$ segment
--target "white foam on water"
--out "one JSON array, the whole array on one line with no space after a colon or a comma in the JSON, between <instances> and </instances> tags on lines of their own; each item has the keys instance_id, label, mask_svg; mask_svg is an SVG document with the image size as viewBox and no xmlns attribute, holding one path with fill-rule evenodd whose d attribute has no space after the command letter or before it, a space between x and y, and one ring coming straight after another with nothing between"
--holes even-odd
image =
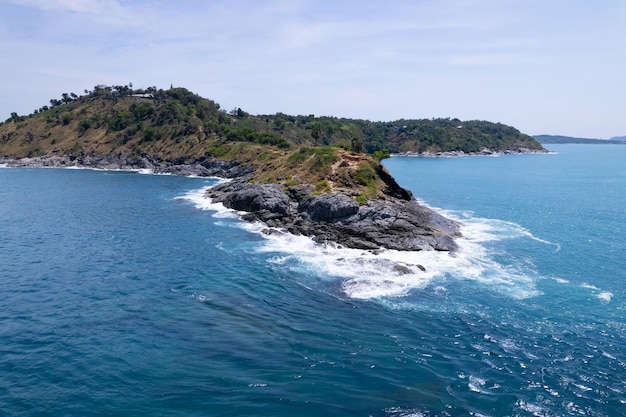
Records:
<instances>
[{"instance_id":1,"label":"white foam on water","mask_svg":"<svg viewBox=\"0 0 626 417\"><path fill-rule=\"evenodd\" d=\"M173 198L176 200L186 200L192 202L197 209L212 211L214 212L213 216L217 218L236 218L238 215L236 211L227 208L221 203L215 203L210 199L206 197L206 192L211 188L221 182L224 182L228 180L219 179L219 181L215 184L198 189L188 191L184 195Z\"/></svg>"},{"instance_id":2,"label":"white foam on water","mask_svg":"<svg viewBox=\"0 0 626 417\"><path fill-rule=\"evenodd\" d=\"M495 261L482 243L510 238L526 237L551 245L551 243L534 237L531 233L514 223L474 218L469 211L461 215L462 238L457 239L458 250L452 253L443 251L409 251L383 250L374 252L347 248L332 244L318 244L311 237L299 236L268 228L260 223L238 222L237 226L265 237L264 243L257 250L262 253L274 254L267 260L271 264L315 275L321 279L341 279L341 289L348 297L358 299L374 299L384 297L402 297L415 290L424 289L440 278L475 281L517 299L522 299L538 295L533 271L529 271L528 265L505 265ZM237 217L241 214L205 197L208 186L198 190L193 190L177 198L191 201L198 209L213 211L215 217ZM435 292L439 295L446 294L446 288L437 283Z\"/></svg>"},{"instance_id":3,"label":"white foam on water","mask_svg":"<svg viewBox=\"0 0 626 417\"><path fill-rule=\"evenodd\" d=\"M579 287L592 290L594 296L602 301L602 303L606 304L610 303L614 294L612 292L606 291L605 291L594 285L586 283L582 283Z\"/></svg>"},{"instance_id":4,"label":"white foam on water","mask_svg":"<svg viewBox=\"0 0 626 417\"><path fill-rule=\"evenodd\" d=\"M560 244L551 242L547 240L534 236L531 232L520 225L512 222L494 219L478 218L473 216L471 212L465 211L460 213L453 211L443 211L444 214L461 222L468 240L481 243L501 240L505 239L526 238L547 245L555 247L555 253L561 249Z\"/></svg>"},{"instance_id":5,"label":"white foam on water","mask_svg":"<svg viewBox=\"0 0 626 417\"><path fill-rule=\"evenodd\" d=\"M407 409L399 407L393 407L385 410L386 413L391 416L396 417L426 417L426 415L421 412L417 410L415 410Z\"/></svg>"},{"instance_id":6,"label":"white foam on water","mask_svg":"<svg viewBox=\"0 0 626 417\"><path fill-rule=\"evenodd\" d=\"M486 381L484 378L476 377L472 375L470 375L468 385L468 387L471 391L476 392L483 392L483 387L484 389Z\"/></svg>"},{"instance_id":7,"label":"white foam on water","mask_svg":"<svg viewBox=\"0 0 626 417\"><path fill-rule=\"evenodd\" d=\"M138 173L139 174L147 175L151 175L154 174L154 171L150 169L136 169L134 170L131 171Z\"/></svg>"},{"instance_id":8,"label":"white foam on water","mask_svg":"<svg viewBox=\"0 0 626 417\"><path fill-rule=\"evenodd\" d=\"M541 406L527 402L522 400L518 400L516 404L519 408L529 413L530 413L534 416L541 417L545 416L544 410Z\"/></svg>"},{"instance_id":9,"label":"white foam on water","mask_svg":"<svg viewBox=\"0 0 626 417\"><path fill-rule=\"evenodd\" d=\"M424 289L435 280L446 276L463 280L473 280L490 286L515 298L521 299L531 297L539 294L534 285L535 279L525 271L510 265L502 265L492 260L484 247L477 242L484 238L484 234L477 237L470 232L463 230L463 235L472 237L457 240L459 250L453 253L441 251L407 251L387 250L372 252L329 245L323 246L314 242L311 238L278 232L266 235L266 243L258 251L270 253L288 253L309 271L315 272L322 276L330 276L342 279L342 290L348 297L360 299L370 299L384 297L399 297L407 295L410 291ZM252 231L260 231L264 227L258 224L247 226ZM440 294L445 292L445 288L438 284L436 292Z\"/></svg>"},{"instance_id":10,"label":"white foam on water","mask_svg":"<svg viewBox=\"0 0 626 417\"><path fill-rule=\"evenodd\" d=\"M4 168L8 168L8 164L4 163L3 163L1 164L0 165L0 169Z\"/></svg>"},{"instance_id":11,"label":"white foam on water","mask_svg":"<svg viewBox=\"0 0 626 417\"><path fill-rule=\"evenodd\" d=\"M345 248L330 244L320 245L308 237L296 236L286 233L276 232L266 236L266 242L258 251L268 253L287 253L307 270L322 276L336 277L342 280L342 291L351 298L366 299L385 297L395 297L405 295L408 291L426 287L434 278L442 273L442 268L453 269L461 268L465 263L462 258L452 256L448 253L432 251L408 252L386 250L375 253L356 249Z\"/></svg>"},{"instance_id":12,"label":"white foam on water","mask_svg":"<svg viewBox=\"0 0 626 417\"><path fill-rule=\"evenodd\" d=\"M580 284L581 288L591 289L592 290L598 291L601 290L597 287L591 284L585 283Z\"/></svg>"}]
</instances>

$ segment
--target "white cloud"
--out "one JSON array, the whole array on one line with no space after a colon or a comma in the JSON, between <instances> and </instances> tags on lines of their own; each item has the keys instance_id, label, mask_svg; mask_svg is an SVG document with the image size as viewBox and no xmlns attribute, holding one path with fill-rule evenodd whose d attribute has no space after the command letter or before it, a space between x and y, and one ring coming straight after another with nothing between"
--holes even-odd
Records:
<instances>
[{"instance_id":1,"label":"white cloud","mask_svg":"<svg viewBox=\"0 0 626 417\"><path fill-rule=\"evenodd\" d=\"M133 82L136 86L184 86L229 108L237 106L256 113L310 113L387 120L403 117L469 117L504 122L533 133L565 133L557 127L589 129L581 120L602 120L597 136L623 135L626 128L620 118L610 125L611 109L626 107L626 86L621 80L626 68L626 58L622 52L626 31L622 21L626 7L616 2L599 7L556 0L548 3L537 0L449 0L393 1L348 0L340 2L317 0L279 1L123 0L0 0L0 54L11 58L10 64L0 67L0 75L11 83L0 87L0 95L15 97L0 104L0 119L12 111L27 112L64 92L78 92L99 83L114 84ZM576 136L594 136L589 132L576 132Z\"/></svg>"},{"instance_id":2,"label":"white cloud","mask_svg":"<svg viewBox=\"0 0 626 417\"><path fill-rule=\"evenodd\" d=\"M115 25L124 25L132 23L135 19L132 15L131 9L125 7L117 0L8 0L10 3L44 12L70 13L79 15L98 22Z\"/></svg>"},{"instance_id":3,"label":"white cloud","mask_svg":"<svg viewBox=\"0 0 626 417\"><path fill-rule=\"evenodd\" d=\"M46 11L54 10L63 11L67 11L86 14L103 14L109 12L114 12L122 9L122 8L118 1L114 0L8 0L11 2L18 5L29 7Z\"/></svg>"}]
</instances>

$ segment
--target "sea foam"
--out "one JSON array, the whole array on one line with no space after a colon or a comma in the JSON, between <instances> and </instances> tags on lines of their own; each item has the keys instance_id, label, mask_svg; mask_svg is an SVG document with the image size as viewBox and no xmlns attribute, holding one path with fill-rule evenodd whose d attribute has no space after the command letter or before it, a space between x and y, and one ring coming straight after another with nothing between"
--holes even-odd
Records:
<instances>
[{"instance_id":1,"label":"sea foam","mask_svg":"<svg viewBox=\"0 0 626 417\"><path fill-rule=\"evenodd\" d=\"M454 252L436 251L411 251L381 250L376 252L347 248L332 243L322 244L314 242L312 238L272 229L261 223L236 222L235 225L264 237L263 243L257 248L258 253L275 254L267 259L273 265L314 275L321 279L341 279L341 289L348 297L358 299L374 299L384 297L402 297L415 290L420 290L445 277L461 280L471 280L518 299L528 298L539 294L535 287L534 272L528 270L528 265L503 265L493 260L483 243L510 238L527 237L547 244L551 243L534 237L519 225L501 221L475 218L466 214L461 217L447 212L443 213L460 221L462 238L457 239L458 250ZM220 218L236 218L241 214L205 197L206 192L211 186L196 189L176 198L191 201L198 209L214 211L213 216Z\"/></svg>"}]
</instances>

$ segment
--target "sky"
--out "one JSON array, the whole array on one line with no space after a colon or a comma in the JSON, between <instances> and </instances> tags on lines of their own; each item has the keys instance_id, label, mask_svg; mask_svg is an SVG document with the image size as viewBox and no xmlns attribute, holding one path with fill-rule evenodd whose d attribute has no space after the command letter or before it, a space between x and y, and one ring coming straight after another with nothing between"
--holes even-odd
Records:
<instances>
[{"instance_id":1,"label":"sky","mask_svg":"<svg viewBox=\"0 0 626 417\"><path fill-rule=\"evenodd\" d=\"M384 121L446 117L505 123L531 135L546 134L600 138L626 135L626 1L618 0L143 0L0 0L0 121L14 112L24 116L66 93L81 94L99 84L165 88L182 87L219 103L226 110L239 107L252 114L310 114Z\"/></svg>"}]
</instances>

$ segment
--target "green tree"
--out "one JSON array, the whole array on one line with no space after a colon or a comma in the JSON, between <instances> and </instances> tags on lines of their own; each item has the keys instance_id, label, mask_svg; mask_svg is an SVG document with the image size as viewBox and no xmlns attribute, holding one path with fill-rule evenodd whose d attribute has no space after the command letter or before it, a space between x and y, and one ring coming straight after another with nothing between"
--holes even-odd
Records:
<instances>
[{"instance_id":1,"label":"green tree","mask_svg":"<svg viewBox=\"0 0 626 417\"><path fill-rule=\"evenodd\" d=\"M352 138L351 143L351 148L354 153L362 153L363 147L363 143L361 139L354 137L356 138Z\"/></svg>"},{"instance_id":2,"label":"green tree","mask_svg":"<svg viewBox=\"0 0 626 417\"><path fill-rule=\"evenodd\" d=\"M318 139L320 138L321 134L321 126L320 128L319 124L315 124L311 131L311 135L314 140L316 147L318 144Z\"/></svg>"}]
</instances>

